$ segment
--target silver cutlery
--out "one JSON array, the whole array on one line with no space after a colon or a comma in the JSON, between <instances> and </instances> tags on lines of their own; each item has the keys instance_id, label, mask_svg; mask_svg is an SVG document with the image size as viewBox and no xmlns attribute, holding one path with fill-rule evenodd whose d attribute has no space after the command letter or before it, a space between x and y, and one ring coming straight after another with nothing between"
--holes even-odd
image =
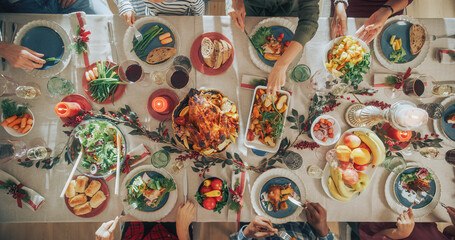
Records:
<instances>
[{"instance_id":1,"label":"silver cutlery","mask_svg":"<svg viewBox=\"0 0 455 240\"><path fill-rule=\"evenodd\" d=\"M143 36L142 35L138 30L134 24L133 23L132 28L133 28L135 37L137 40L139 42L143 40Z\"/></svg>"},{"instance_id":2,"label":"silver cutlery","mask_svg":"<svg viewBox=\"0 0 455 240\"><path fill-rule=\"evenodd\" d=\"M416 193L416 197L413 204L412 203L411 208L416 205L420 204L423 200L424 201L427 196L431 197L434 201L435 200L433 195L430 194L423 191L420 191ZM437 200L436 200L442 207L446 208L449 207L445 204Z\"/></svg>"},{"instance_id":3,"label":"silver cutlery","mask_svg":"<svg viewBox=\"0 0 455 240\"><path fill-rule=\"evenodd\" d=\"M306 209L306 206L301 202L292 197L288 197L288 200L292 203L298 206L304 208L302 209Z\"/></svg>"},{"instance_id":4,"label":"silver cutlery","mask_svg":"<svg viewBox=\"0 0 455 240\"><path fill-rule=\"evenodd\" d=\"M183 177L183 187L184 199L184 203L186 203L188 199L188 185L187 172L187 168L184 168Z\"/></svg>"},{"instance_id":5,"label":"silver cutlery","mask_svg":"<svg viewBox=\"0 0 455 240\"><path fill-rule=\"evenodd\" d=\"M117 49L114 43L113 29L112 22L109 21L108 23L108 27L109 39L112 55L113 60L114 62L118 62L118 54Z\"/></svg>"},{"instance_id":6,"label":"silver cutlery","mask_svg":"<svg viewBox=\"0 0 455 240\"><path fill-rule=\"evenodd\" d=\"M10 40L10 43L13 43L15 36L17 32L18 27L17 24L18 23L12 23L12 32Z\"/></svg>"},{"instance_id":7,"label":"silver cutlery","mask_svg":"<svg viewBox=\"0 0 455 240\"><path fill-rule=\"evenodd\" d=\"M451 38L455 38L455 34L451 35L440 35L442 36L431 35L431 40L433 41L438 39Z\"/></svg>"},{"instance_id":8,"label":"silver cutlery","mask_svg":"<svg viewBox=\"0 0 455 240\"><path fill-rule=\"evenodd\" d=\"M283 231L281 231L275 234L280 238L284 240L290 240L292 237L290 235Z\"/></svg>"},{"instance_id":9,"label":"silver cutlery","mask_svg":"<svg viewBox=\"0 0 455 240\"><path fill-rule=\"evenodd\" d=\"M253 46L254 48L254 46L253 42L251 38L245 28L244 31L244 32L248 38L250 42Z\"/></svg>"},{"instance_id":10,"label":"silver cutlery","mask_svg":"<svg viewBox=\"0 0 455 240\"><path fill-rule=\"evenodd\" d=\"M1 33L0 37L1 37L0 41L2 41L7 42L5 37L7 36L5 35L6 29L6 23L5 21L1 21ZM1 63L2 67L2 71L5 71L6 67L6 62L4 58L2 58Z\"/></svg>"}]
</instances>

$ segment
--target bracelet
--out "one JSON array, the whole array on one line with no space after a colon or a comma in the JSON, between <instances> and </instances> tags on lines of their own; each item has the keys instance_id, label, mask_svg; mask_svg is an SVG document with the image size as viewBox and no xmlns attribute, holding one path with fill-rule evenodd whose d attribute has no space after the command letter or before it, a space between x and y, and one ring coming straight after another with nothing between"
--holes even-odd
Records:
<instances>
[{"instance_id":1,"label":"bracelet","mask_svg":"<svg viewBox=\"0 0 455 240\"><path fill-rule=\"evenodd\" d=\"M394 10L392 6L388 5L383 5L379 8L387 8L391 10L391 15L395 14L394 13Z\"/></svg>"},{"instance_id":2,"label":"bracelet","mask_svg":"<svg viewBox=\"0 0 455 240\"><path fill-rule=\"evenodd\" d=\"M348 8L349 5L348 0L335 0L334 2L334 6L335 6L339 3L342 2L340 3L344 3L346 8Z\"/></svg>"}]
</instances>

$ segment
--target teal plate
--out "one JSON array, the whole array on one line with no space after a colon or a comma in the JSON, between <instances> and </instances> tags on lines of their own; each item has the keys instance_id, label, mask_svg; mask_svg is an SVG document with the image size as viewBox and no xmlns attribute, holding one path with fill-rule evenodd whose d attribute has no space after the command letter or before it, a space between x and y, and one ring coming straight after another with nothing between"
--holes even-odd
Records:
<instances>
[{"instance_id":1,"label":"teal plate","mask_svg":"<svg viewBox=\"0 0 455 240\"><path fill-rule=\"evenodd\" d=\"M380 42L382 53L389 61L393 60L388 56L394 51L389 43L392 36L394 35L398 38L402 40L402 48L405 50L406 54L403 58L405 59L405 62L400 62L403 63L411 62L418 54L412 56L410 48L410 43L409 30L413 24L409 22L405 21L398 21L389 25L383 32L381 36ZM399 62L395 64L400 64Z\"/></svg>"},{"instance_id":2,"label":"teal plate","mask_svg":"<svg viewBox=\"0 0 455 240\"><path fill-rule=\"evenodd\" d=\"M447 108L443 114L443 117L438 121L442 121L441 122L442 129L445 135L452 140L455 141L455 129L453 126L454 124L447 123L447 120L451 114L455 113L455 104L453 104Z\"/></svg>"},{"instance_id":3,"label":"teal plate","mask_svg":"<svg viewBox=\"0 0 455 240\"><path fill-rule=\"evenodd\" d=\"M288 200L284 201L287 203L287 209L283 210L278 210L277 212L271 211L269 211L266 205L262 200L263 200L262 193L267 193L270 186L273 185L280 185L291 184L291 188L296 192L300 199L301 195L299 189L295 183L289 179L284 177L277 177L269 180L263 185L261 189L260 204L262 208L263 211L270 216L276 218L285 218L291 216L297 209L299 207L292 203Z\"/></svg>"},{"instance_id":4,"label":"teal plate","mask_svg":"<svg viewBox=\"0 0 455 240\"><path fill-rule=\"evenodd\" d=\"M159 35L152 39L148 44L146 48L142 51L136 51L135 49L135 53L138 57L140 59L145 62L148 54L149 53L153 50L160 47L171 47L175 48L175 44L176 38L174 34L169 27L164 24L157 22L152 22L144 24L137 30L143 34L147 32L147 31L156 25L161 28L163 29L163 34L166 33L170 33L170 37L174 40L172 42L164 45L162 45L160 40L159 39ZM159 63L153 64L150 65L155 65L166 62L168 59ZM133 39L134 41L134 37L133 35Z\"/></svg>"},{"instance_id":5,"label":"teal plate","mask_svg":"<svg viewBox=\"0 0 455 240\"><path fill-rule=\"evenodd\" d=\"M167 192L164 196L161 202L155 207L146 206L146 207L139 209L137 209L137 210L145 212L154 212L162 208L167 203L169 196L169 192ZM161 174L157 172L153 171L142 171L138 173L133 177L132 177L128 184L128 185L127 189L132 184L137 177L141 177L145 172L150 178L152 178L156 176L163 178L165 177ZM144 200L144 203L146 200L144 196L143 196L139 197Z\"/></svg>"},{"instance_id":6,"label":"teal plate","mask_svg":"<svg viewBox=\"0 0 455 240\"><path fill-rule=\"evenodd\" d=\"M284 33L284 36L282 42L291 41L294 35L291 30L283 26L271 26L269 27L272 31L274 39L278 38L281 33ZM256 49L258 55L262 62L263 62L267 65L273 67L276 61L272 61L265 59L263 55Z\"/></svg>"},{"instance_id":7,"label":"teal plate","mask_svg":"<svg viewBox=\"0 0 455 240\"><path fill-rule=\"evenodd\" d=\"M401 186L401 176L404 174L408 174L413 173L419 170L421 168L416 167L412 167L405 170L401 173L399 174L395 180L394 187L394 194L399 203L408 208L412 205L415 197L415 193L412 193L405 189ZM428 196L421 202L412 207L414 208L412 209L420 209L425 207L431 203L433 199L434 198L432 198ZM436 185L434 179L433 178L429 184L431 188L428 192L428 193L435 197L436 189Z\"/></svg>"}]
</instances>

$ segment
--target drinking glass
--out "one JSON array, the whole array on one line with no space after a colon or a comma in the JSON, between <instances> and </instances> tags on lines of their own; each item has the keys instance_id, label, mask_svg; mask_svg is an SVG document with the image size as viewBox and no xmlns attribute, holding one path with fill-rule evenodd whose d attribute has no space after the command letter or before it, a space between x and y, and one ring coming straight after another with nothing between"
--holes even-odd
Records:
<instances>
[{"instance_id":1,"label":"drinking glass","mask_svg":"<svg viewBox=\"0 0 455 240\"><path fill-rule=\"evenodd\" d=\"M48 158L51 155L52 151L51 149L44 146L36 146L38 147L29 148L27 151L27 158L29 158L31 160L40 160Z\"/></svg>"},{"instance_id":2,"label":"drinking glass","mask_svg":"<svg viewBox=\"0 0 455 240\"><path fill-rule=\"evenodd\" d=\"M74 91L74 84L66 79L59 77L53 77L48 81L47 86L48 92L53 96L59 96L72 94Z\"/></svg>"},{"instance_id":3,"label":"drinking glass","mask_svg":"<svg viewBox=\"0 0 455 240\"><path fill-rule=\"evenodd\" d=\"M428 114L429 118L434 119L438 119L442 118L443 114L445 110L443 105L439 103L430 103L428 104L419 104L418 107L425 110Z\"/></svg>"},{"instance_id":4,"label":"drinking glass","mask_svg":"<svg viewBox=\"0 0 455 240\"><path fill-rule=\"evenodd\" d=\"M424 157L430 159L438 160L442 160L442 155L441 157L440 149L433 147L424 147L419 149L419 153Z\"/></svg>"},{"instance_id":5,"label":"drinking glass","mask_svg":"<svg viewBox=\"0 0 455 240\"><path fill-rule=\"evenodd\" d=\"M303 163L303 159L301 155L295 152L294 152L291 151L287 152L284 158L284 162L287 167L291 170L295 170L300 169Z\"/></svg>"},{"instance_id":6,"label":"drinking glass","mask_svg":"<svg viewBox=\"0 0 455 240\"><path fill-rule=\"evenodd\" d=\"M155 72L151 73L151 78L154 83L158 85L161 85L166 81L164 72L160 71L153 71Z\"/></svg>"},{"instance_id":7,"label":"drinking glass","mask_svg":"<svg viewBox=\"0 0 455 240\"><path fill-rule=\"evenodd\" d=\"M172 66L167 70L166 75L166 81L171 88L176 89L181 89L187 86L189 82L189 74L185 67L177 65L173 66Z\"/></svg>"},{"instance_id":8,"label":"drinking glass","mask_svg":"<svg viewBox=\"0 0 455 240\"><path fill-rule=\"evenodd\" d=\"M317 93L327 93L331 91L333 86L337 85L339 83L339 79L333 76L330 72L325 69L318 69L320 70L316 71L310 79L310 87Z\"/></svg>"},{"instance_id":9,"label":"drinking glass","mask_svg":"<svg viewBox=\"0 0 455 240\"><path fill-rule=\"evenodd\" d=\"M168 152L164 150L161 150L154 153L151 158L151 163L154 167L159 168L163 168L167 166L170 160L170 157L169 152Z\"/></svg>"},{"instance_id":10,"label":"drinking glass","mask_svg":"<svg viewBox=\"0 0 455 240\"><path fill-rule=\"evenodd\" d=\"M178 55L180 56L176 56L174 60L172 65L175 66L180 66L184 67L187 71L187 72L191 72L192 67L191 62L191 60L187 57L183 55Z\"/></svg>"},{"instance_id":11,"label":"drinking glass","mask_svg":"<svg viewBox=\"0 0 455 240\"><path fill-rule=\"evenodd\" d=\"M311 177L316 179L320 179L322 177L323 173L323 171L319 166L315 165L309 165L306 170L307 174Z\"/></svg>"},{"instance_id":12,"label":"drinking glass","mask_svg":"<svg viewBox=\"0 0 455 240\"><path fill-rule=\"evenodd\" d=\"M402 171L406 169L406 162L404 158L397 156L394 157L386 158L384 161L380 166L386 169L391 172L398 174L402 172Z\"/></svg>"},{"instance_id":13,"label":"drinking glass","mask_svg":"<svg viewBox=\"0 0 455 240\"><path fill-rule=\"evenodd\" d=\"M127 83L133 83L142 81L145 77L145 73L139 62L132 60L127 60L122 62L119 66L119 71L118 71L120 79L121 80Z\"/></svg>"},{"instance_id":14,"label":"drinking glass","mask_svg":"<svg viewBox=\"0 0 455 240\"><path fill-rule=\"evenodd\" d=\"M450 164L454 166L455 166L455 149L450 149L452 150L447 151L445 155L445 160Z\"/></svg>"},{"instance_id":15,"label":"drinking glass","mask_svg":"<svg viewBox=\"0 0 455 240\"><path fill-rule=\"evenodd\" d=\"M17 140L0 140L0 163L4 163L10 160L14 159L18 159L26 155L26 145L23 141Z\"/></svg>"},{"instance_id":16,"label":"drinking glass","mask_svg":"<svg viewBox=\"0 0 455 240\"><path fill-rule=\"evenodd\" d=\"M9 77L2 74L0 74L0 96L4 96L4 97L8 96L12 96L15 95L16 88L20 85L15 81L15 80Z\"/></svg>"},{"instance_id":17,"label":"drinking glass","mask_svg":"<svg viewBox=\"0 0 455 240\"><path fill-rule=\"evenodd\" d=\"M303 64L298 64L290 73L290 77L293 81L298 83L300 82L304 82L309 79L311 75L311 71L309 67L307 65Z\"/></svg>"},{"instance_id":18,"label":"drinking glass","mask_svg":"<svg viewBox=\"0 0 455 240\"><path fill-rule=\"evenodd\" d=\"M431 76L422 75L418 77L406 80L403 86L403 93L407 95L412 97L425 98L432 97L433 94L434 80Z\"/></svg>"},{"instance_id":19,"label":"drinking glass","mask_svg":"<svg viewBox=\"0 0 455 240\"><path fill-rule=\"evenodd\" d=\"M26 99L34 99L41 95L41 91L39 85L35 83L30 82L26 84L27 85L17 87L15 92L17 97L23 98Z\"/></svg>"}]
</instances>

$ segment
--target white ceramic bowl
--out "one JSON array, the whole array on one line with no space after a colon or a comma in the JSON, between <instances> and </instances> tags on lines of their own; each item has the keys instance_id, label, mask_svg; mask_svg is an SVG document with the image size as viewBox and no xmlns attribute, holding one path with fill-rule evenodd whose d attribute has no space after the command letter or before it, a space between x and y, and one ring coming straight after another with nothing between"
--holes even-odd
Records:
<instances>
[{"instance_id":1,"label":"white ceramic bowl","mask_svg":"<svg viewBox=\"0 0 455 240\"><path fill-rule=\"evenodd\" d=\"M341 133L341 129L339 124L337 120L333 117L329 115L321 115L314 120L311 126L311 135L314 141L318 144L322 146L328 146L332 145L336 143L340 137ZM332 127L334 131L333 130L334 137L332 138L328 138L327 136L327 141L325 142L322 141L317 139L314 135L314 127L319 121L319 120L323 118L332 120L333 124Z\"/></svg>"},{"instance_id":2,"label":"white ceramic bowl","mask_svg":"<svg viewBox=\"0 0 455 240\"><path fill-rule=\"evenodd\" d=\"M19 133L15 130L9 127L5 126L3 127L8 134L14 137L21 137L26 135L31 132L36 122L36 120L31 110L29 109L27 109L26 113L30 115L33 119L33 124L30 130L26 133L25 134ZM1 121L2 123L5 120L2 114Z\"/></svg>"}]
</instances>

